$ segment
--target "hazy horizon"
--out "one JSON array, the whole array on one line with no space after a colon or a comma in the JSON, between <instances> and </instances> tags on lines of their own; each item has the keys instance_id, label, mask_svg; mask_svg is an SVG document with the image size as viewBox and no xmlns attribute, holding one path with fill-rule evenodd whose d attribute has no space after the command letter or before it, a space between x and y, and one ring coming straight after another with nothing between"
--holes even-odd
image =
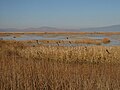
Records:
<instances>
[{"instance_id":1,"label":"hazy horizon","mask_svg":"<svg viewBox=\"0 0 120 90\"><path fill-rule=\"evenodd\" d=\"M19 28L17 29L26 28L38 28L43 26L61 28L76 29L94 27L101 27L115 25L120 25L120 11L119 13L120 7L120 0L99 0L101 1L93 0L18 0L0 0L0 28Z\"/></svg>"}]
</instances>

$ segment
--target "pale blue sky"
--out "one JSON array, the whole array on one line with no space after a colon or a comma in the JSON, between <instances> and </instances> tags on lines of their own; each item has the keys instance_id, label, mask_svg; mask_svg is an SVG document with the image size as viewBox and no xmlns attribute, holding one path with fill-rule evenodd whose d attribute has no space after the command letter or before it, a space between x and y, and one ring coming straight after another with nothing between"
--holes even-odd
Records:
<instances>
[{"instance_id":1,"label":"pale blue sky","mask_svg":"<svg viewBox=\"0 0 120 90\"><path fill-rule=\"evenodd\" d=\"M42 26L46 26L62 28L75 28L92 27L96 27L113 25L120 24L120 0L0 0L0 28L25 28L32 27L37 28Z\"/></svg>"}]
</instances>

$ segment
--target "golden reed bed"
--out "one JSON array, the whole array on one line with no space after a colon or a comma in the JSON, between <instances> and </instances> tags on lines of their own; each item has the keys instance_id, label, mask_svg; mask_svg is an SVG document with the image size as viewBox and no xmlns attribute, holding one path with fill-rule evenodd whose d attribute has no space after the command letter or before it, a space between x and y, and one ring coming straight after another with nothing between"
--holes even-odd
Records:
<instances>
[{"instance_id":1,"label":"golden reed bed","mask_svg":"<svg viewBox=\"0 0 120 90\"><path fill-rule=\"evenodd\" d=\"M120 90L120 77L119 79L120 73L120 46L113 46L109 47L101 46L87 46L89 47L84 46L72 47L52 46L47 46L39 45L34 47L32 46L26 46L24 42L16 41L7 41L1 40L0 43L0 90Z\"/></svg>"}]
</instances>

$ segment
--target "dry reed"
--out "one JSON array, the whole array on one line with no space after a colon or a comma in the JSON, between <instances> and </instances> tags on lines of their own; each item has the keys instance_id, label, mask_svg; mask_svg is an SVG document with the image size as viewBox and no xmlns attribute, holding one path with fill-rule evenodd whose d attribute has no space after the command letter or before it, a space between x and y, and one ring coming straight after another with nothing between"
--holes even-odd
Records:
<instances>
[{"instance_id":1,"label":"dry reed","mask_svg":"<svg viewBox=\"0 0 120 90\"><path fill-rule=\"evenodd\" d=\"M110 43L110 39L108 38L103 38L102 42L105 44Z\"/></svg>"},{"instance_id":2,"label":"dry reed","mask_svg":"<svg viewBox=\"0 0 120 90\"><path fill-rule=\"evenodd\" d=\"M120 47L118 46L110 47L98 46L92 47L94 46L84 47L86 46L77 47L73 47L43 46L39 46L33 47L24 45L24 42L12 41L0 41L0 90L120 90L120 77L119 79L120 73Z\"/></svg>"}]
</instances>

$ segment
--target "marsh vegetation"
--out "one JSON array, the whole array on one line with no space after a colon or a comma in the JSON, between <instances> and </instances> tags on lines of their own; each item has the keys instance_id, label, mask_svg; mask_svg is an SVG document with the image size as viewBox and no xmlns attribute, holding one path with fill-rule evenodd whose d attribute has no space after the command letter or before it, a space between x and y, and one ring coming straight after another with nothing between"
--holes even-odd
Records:
<instances>
[{"instance_id":1,"label":"marsh vegetation","mask_svg":"<svg viewBox=\"0 0 120 90\"><path fill-rule=\"evenodd\" d=\"M26 46L28 45L28 41L0 40L0 90L120 90L120 46L78 46L74 47L64 46L46 46L39 44L41 45L33 46Z\"/></svg>"},{"instance_id":2,"label":"marsh vegetation","mask_svg":"<svg viewBox=\"0 0 120 90\"><path fill-rule=\"evenodd\" d=\"M7 40L25 41L28 41L35 42L33 41L38 40L40 44L55 46L59 44L61 46L82 46L87 45L87 46L91 45L95 45L112 46L116 46L120 45L120 32L58 32L60 33L56 32L18 32L16 33L12 32L6 33L8 32L4 33L3 32L1 33L0 34L0 39ZM34 44L35 46L35 43L31 43Z\"/></svg>"}]
</instances>

